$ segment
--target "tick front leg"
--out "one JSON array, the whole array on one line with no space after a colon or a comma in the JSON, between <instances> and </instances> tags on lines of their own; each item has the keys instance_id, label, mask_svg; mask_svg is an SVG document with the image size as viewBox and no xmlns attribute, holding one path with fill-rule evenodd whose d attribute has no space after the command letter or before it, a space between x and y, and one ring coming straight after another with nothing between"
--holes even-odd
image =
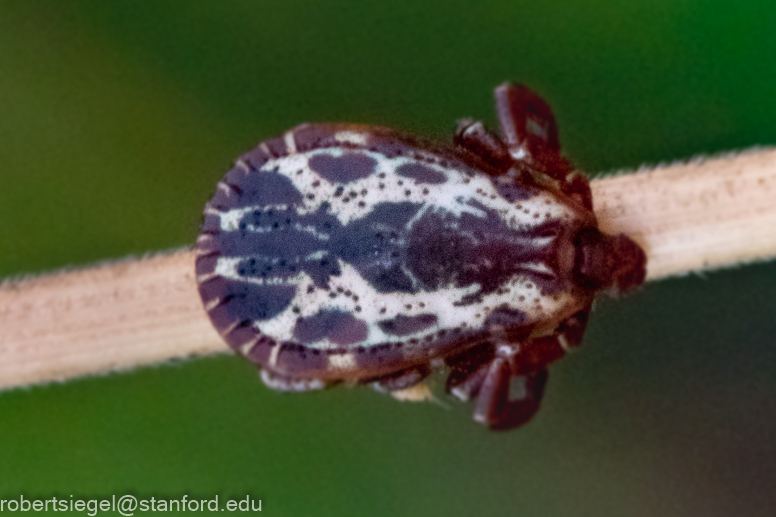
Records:
<instances>
[{"instance_id":1,"label":"tick front leg","mask_svg":"<svg viewBox=\"0 0 776 517\"><path fill-rule=\"evenodd\" d=\"M447 359L446 363L450 368L450 373L446 382L446 391L462 401L466 402L475 398L479 392L487 374L489 366L495 356L495 348L490 342L469 349L462 353Z\"/></svg>"},{"instance_id":2,"label":"tick front leg","mask_svg":"<svg viewBox=\"0 0 776 517\"><path fill-rule=\"evenodd\" d=\"M540 405L547 379L547 371L543 368L536 371L520 375L514 375L507 360L502 358L496 358L490 365L478 395L473 418L478 422L488 425L492 430L508 430L525 424L535 415Z\"/></svg>"},{"instance_id":3,"label":"tick front leg","mask_svg":"<svg viewBox=\"0 0 776 517\"><path fill-rule=\"evenodd\" d=\"M562 322L552 334L531 339L517 345L503 345L503 351L500 355L508 361L512 370L515 375L533 372L562 357L574 347L581 343L586 327L591 306L589 305L585 309L574 314ZM514 350L510 355L509 350Z\"/></svg>"},{"instance_id":4,"label":"tick front leg","mask_svg":"<svg viewBox=\"0 0 776 517\"><path fill-rule=\"evenodd\" d=\"M501 127L504 142L515 160L528 160L548 153L559 154L560 148L557 125L552 111L548 103L540 96L525 86L508 83L504 83L496 88L494 92L497 112Z\"/></svg>"},{"instance_id":5,"label":"tick front leg","mask_svg":"<svg viewBox=\"0 0 776 517\"><path fill-rule=\"evenodd\" d=\"M513 164L513 160L505 143L496 135L485 128L482 122L466 119L460 121L454 138L454 142L457 146L461 147L483 159L487 165L493 167L492 175L498 175L505 174Z\"/></svg>"},{"instance_id":6,"label":"tick front leg","mask_svg":"<svg viewBox=\"0 0 776 517\"><path fill-rule=\"evenodd\" d=\"M563 356L568 350L581 342L587 322L590 305L561 322L553 334L514 343L499 342L495 344L487 343L468 350L448 360L451 371L447 381L447 391L463 401L476 399L474 419L496 430L505 430L520 426L529 421L539 408L547 378L546 365Z\"/></svg>"},{"instance_id":7,"label":"tick front leg","mask_svg":"<svg viewBox=\"0 0 776 517\"><path fill-rule=\"evenodd\" d=\"M560 182L561 191L577 200L588 209L592 209L592 197L587 179L579 171L575 171L571 164L561 155L556 121L549 104L540 96L525 86L506 83L495 89L496 106L504 141L513 160L524 162L532 169L542 173Z\"/></svg>"},{"instance_id":8,"label":"tick front leg","mask_svg":"<svg viewBox=\"0 0 776 517\"><path fill-rule=\"evenodd\" d=\"M487 425L493 430L505 430L520 426L530 420L539 408L547 376L546 370L542 367L532 372L517 374L513 373L511 358L515 356L521 348L521 344L501 344L497 346L487 344L468 351L449 361L451 372L447 382L447 391L463 401L476 400L473 420Z\"/></svg>"}]
</instances>

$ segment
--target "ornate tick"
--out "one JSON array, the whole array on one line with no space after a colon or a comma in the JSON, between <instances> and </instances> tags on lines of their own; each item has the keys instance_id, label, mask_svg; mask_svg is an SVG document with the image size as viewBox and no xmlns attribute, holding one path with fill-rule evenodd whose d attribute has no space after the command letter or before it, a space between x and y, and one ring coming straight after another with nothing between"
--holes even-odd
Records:
<instances>
[{"instance_id":1,"label":"ornate tick","mask_svg":"<svg viewBox=\"0 0 776 517\"><path fill-rule=\"evenodd\" d=\"M475 399L474 419L495 429L509 429L527 422L538 408L547 377L546 366L580 343L597 290L622 291L644 282L646 254L629 237L603 235L597 228L587 179L561 156L555 119L547 102L523 86L504 84L494 90L502 135L491 134L480 122L461 121L451 148L441 148L384 128L349 124L303 124L243 155L218 185L217 193L205 207L205 219L197 244L196 272L201 298L214 326L230 346L261 367L261 378L272 389L298 391L322 388L341 381L372 384L380 390L396 392L418 384L434 369L448 368L447 390L462 400Z\"/></svg>"}]
</instances>

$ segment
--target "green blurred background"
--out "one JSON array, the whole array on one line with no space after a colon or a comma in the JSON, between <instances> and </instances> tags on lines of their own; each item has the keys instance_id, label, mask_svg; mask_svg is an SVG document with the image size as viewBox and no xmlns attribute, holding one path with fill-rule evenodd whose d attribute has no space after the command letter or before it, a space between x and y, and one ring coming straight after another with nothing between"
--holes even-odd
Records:
<instances>
[{"instance_id":1,"label":"green blurred background","mask_svg":"<svg viewBox=\"0 0 776 517\"><path fill-rule=\"evenodd\" d=\"M393 126L439 139L449 139L457 117L472 116L495 124L491 88L506 79L527 83L546 97L556 111L565 153L583 169L596 172L776 142L776 3L759 1L622 0L325 2L321 1L111 2L0 2L0 278L187 245L195 239L203 205L234 158L260 141L304 121L352 121ZM543 409L529 426L509 433L493 434L470 422L470 406L399 403L364 388L285 396L265 389L250 366L233 356L221 356L0 394L0 496L99 497L129 493L146 498L255 496L271 515L773 516L776 505L776 262L650 284L626 299L603 301L597 308L582 351L553 366Z\"/></svg>"}]
</instances>

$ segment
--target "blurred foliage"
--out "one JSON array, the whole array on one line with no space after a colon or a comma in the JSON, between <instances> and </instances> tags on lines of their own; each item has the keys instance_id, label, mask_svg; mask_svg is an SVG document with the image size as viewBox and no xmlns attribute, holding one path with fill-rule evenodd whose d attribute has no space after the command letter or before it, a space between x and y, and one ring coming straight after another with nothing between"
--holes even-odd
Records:
<instances>
[{"instance_id":1,"label":"blurred foliage","mask_svg":"<svg viewBox=\"0 0 776 517\"><path fill-rule=\"evenodd\" d=\"M602 171L776 142L776 4L750 0L738 2L676 0L424 1L414 0L374 3L345 1L2 2L0 12L0 277L191 244L196 236L202 205L233 158L262 140L304 121L349 121L394 126L438 139L449 139L456 119L470 115L494 125L491 88L507 79L526 83L544 95L555 109L566 154L585 171ZM583 350L553 367L543 410L529 427L496 435L471 423L468 407L401 404L365 389L286 396L264 389L250 366L230 355L0 394L0 495L85 497L129 493L147 497L256 495L272 515L553 515L770 516L776 512L776 264L765 264L649 285L631 297L599 304Z\"/></svg>"}]
</instances>

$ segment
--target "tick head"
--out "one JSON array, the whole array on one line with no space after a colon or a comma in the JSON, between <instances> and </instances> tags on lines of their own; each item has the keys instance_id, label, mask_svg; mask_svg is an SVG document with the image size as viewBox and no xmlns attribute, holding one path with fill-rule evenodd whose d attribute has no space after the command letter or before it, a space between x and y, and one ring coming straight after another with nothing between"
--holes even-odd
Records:
<instances>
[{"instance_id":1,"label":"tick head","mask_svg":"<svg viewBox=\"0 0 776 517\"><path fill-rule=\"evenodd\" d=\"M588 228L579 232L576 239L575 275L580 285L594 290L611 289L618 292L627 290L643 283L646 275L646 255L639 245L624 234L620 234L611 236L604 234L593 228Z\"/></svg>"}]
</instances>

